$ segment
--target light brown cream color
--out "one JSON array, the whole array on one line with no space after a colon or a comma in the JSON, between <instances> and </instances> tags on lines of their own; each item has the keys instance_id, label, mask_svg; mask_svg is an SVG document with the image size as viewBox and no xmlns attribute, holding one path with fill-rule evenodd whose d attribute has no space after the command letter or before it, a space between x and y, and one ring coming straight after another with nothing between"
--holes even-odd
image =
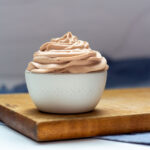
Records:
<instances>
[{"instance_id":1,"label":"light brown cream color","mask_svg":"<svg viewBox=\"0 0 150 150\"><path fill-rule=\"evenodd\" d=\"M98 51L92 50L89 46L88 42L80 40L70 32L68 32L63 36L59 38L51 39L51 41L43 44L38 51L34 53L33 57L33 61L28 64L27 70L36 73L85 73L99 71L103 71L108 70L107 60L103 57L101 55Z\"/></svg>"}]
</instances>

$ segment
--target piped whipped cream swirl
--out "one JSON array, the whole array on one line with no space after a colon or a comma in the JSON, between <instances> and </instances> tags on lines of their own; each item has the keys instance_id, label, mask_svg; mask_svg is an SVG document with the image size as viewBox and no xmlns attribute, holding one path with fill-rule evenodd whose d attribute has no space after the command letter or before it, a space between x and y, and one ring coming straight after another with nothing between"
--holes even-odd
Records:
<instances>
[{"instance_id":1,"label":"piped whipped cream swirl","mask_svg":"<svg viewBox=\"0 0 150 150\"><path fill-rule=\"evenodd\" d=\"M55 38L50 41L43 44L38 51L34 53L33 57L33 61L28 64L27 70L36 73L84 73L109 70L108 69L107 60L103 57L101 55L98 51L93 50L89 47L89 43L85 41L80 40L70 32L68 32L63 36L59 38Z\"/></svg>"}]
</instances>

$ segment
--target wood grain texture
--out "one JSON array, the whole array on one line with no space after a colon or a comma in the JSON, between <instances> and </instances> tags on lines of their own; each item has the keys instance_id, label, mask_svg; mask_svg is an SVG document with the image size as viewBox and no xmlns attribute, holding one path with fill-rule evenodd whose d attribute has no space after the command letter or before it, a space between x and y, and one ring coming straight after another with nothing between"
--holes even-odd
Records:
<instances>
[{"instance_id":1,"label":"wood grain texture","mask_svg":"<svg viewBox=\"0 0 150 150\"><path fill-rule=\"evenodd\" d=\"M43 113L38 111L35 106L32 102L28 94L20 94L0 95L0 119L12 128L29 137L37 141L49 141L56 140L77 138L94 136L101 135L124 133L139 132L150 131L150 88L145 88L141 89L129 89L107 90L105 91L100 102L97 106L95 110L91 112L81 114L63 115Z\"/></svg>"}]
</instances>

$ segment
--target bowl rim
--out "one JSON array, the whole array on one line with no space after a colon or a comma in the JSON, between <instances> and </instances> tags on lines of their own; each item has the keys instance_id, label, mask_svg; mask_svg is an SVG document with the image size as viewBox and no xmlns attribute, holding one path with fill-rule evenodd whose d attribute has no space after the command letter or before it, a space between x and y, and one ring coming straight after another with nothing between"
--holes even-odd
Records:
<instances>
[{"instance_id":1,"label":"bowl rim","mask_svg":"<svg viewBox=\"0 0 150 150\"><path fill-rule=\"evenodd\" d=\"M106 73L107 73L107 70L99 71L92 72L84 73L36 73L26 70L25 69L25 74L30 74L43 75L79 75L92 74L98 74L101 73L99 74Z\"/></svg>"}]
</instances>

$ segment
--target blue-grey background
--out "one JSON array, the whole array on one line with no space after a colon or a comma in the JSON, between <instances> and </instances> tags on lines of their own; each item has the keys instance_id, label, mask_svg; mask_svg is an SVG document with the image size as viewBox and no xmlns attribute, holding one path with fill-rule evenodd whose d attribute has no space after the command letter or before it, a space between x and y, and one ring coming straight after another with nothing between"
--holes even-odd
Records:
<instances>
[{"instance_id":1,"label":"blue-grey background","mask_svg":"<svg viewBox=\"0 0 150 150\"><path fill-rule=\"evenodd\" d=\"M31 61L33 52L37 50L44 42L48 41L53 37L58 37L69 31L76 35L83 40L87 40L90 44L91 48L98 50L108 59L108 63L110 66L108 77L107 88L150 86L150 82L150 31L150 0L74 0L76 1L63 0L0 0L0 92L22 92L27 91L24 82L24 71L29 61ZM14 85L16 89L13 89Z\"/></svg>"}]
</instances>

